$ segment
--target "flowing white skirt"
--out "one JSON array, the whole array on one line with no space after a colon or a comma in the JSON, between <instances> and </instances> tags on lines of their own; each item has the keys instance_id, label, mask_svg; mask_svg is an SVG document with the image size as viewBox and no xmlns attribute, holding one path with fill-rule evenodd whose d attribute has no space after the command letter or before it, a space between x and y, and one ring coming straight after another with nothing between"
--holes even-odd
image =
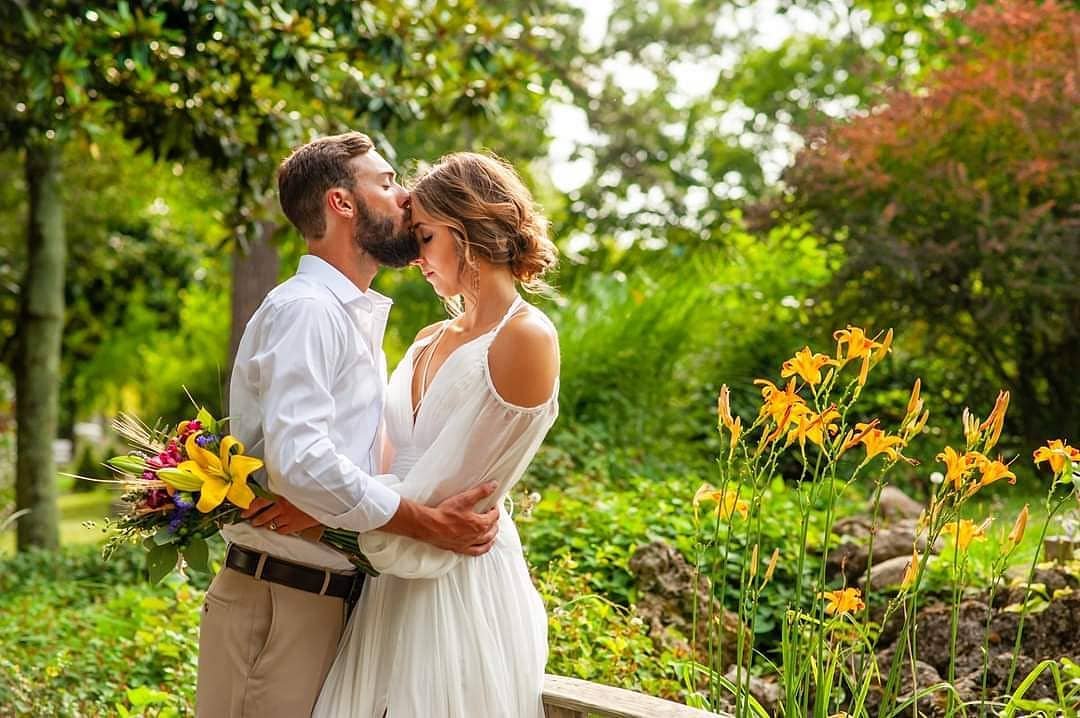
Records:
<instances>
[{"instance_id":1,"label":"flowing white skirt","mask_svg":"<svg viewBox=\"0 0 1080 718\"><path fill-rule=\"evenodd\" d=\"M314 718L461 718L543 718L542 693L547 651L547 619L541 599L532 585L514 523L503 513L496 545L488 554L459 562L448 574L435 579L403 579L386 574L369 580L343 635L342 642L313 714Z\"/></svg>"}]
</instances>

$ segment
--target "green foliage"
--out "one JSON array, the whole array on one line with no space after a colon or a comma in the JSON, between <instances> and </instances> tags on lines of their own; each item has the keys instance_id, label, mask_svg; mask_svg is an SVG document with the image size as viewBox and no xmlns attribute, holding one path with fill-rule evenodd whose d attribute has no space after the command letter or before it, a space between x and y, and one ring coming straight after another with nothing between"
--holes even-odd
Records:
<instances>
[{"instance_id":1,"label":"green foliage","mask_svg":"<svg viewBox=\"0 0 1080 718\"><path fill-rule=\"evenodd\" d=\"M549 654L547 672L625 688L672 699L679 698L682 689L673 672L673 661L686 657L660 651L649 636L647 626L632 610L613 602L605 596L594 592L572 557L568 553L541 572L536 581L549 615Z\"/></svg>"},{"instance_id":2,"label":"green foliage","mask_svg":"<svg viewBox=\"0 0 1080 718\"><path fill-rule=\"evenodd\" d=\"M37 551L24 552L0 565L0 703L18 715L96 715L101 713L158 716L192 715L201 592L181 580L152 588L145 580L141 551L122 552L106 563L96 547L80 547L53 553Z\"/></svg>"}]
</instances>

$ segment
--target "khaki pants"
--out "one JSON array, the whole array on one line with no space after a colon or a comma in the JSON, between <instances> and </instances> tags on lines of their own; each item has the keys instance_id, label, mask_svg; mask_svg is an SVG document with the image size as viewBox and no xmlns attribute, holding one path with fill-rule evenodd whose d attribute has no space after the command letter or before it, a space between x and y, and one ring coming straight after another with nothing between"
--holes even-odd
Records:
<instances>
[{"instance_id":1,"label":"khaki pants","mask_svg":"<svg viewBox=\"0 0 1080 718\"><path fill-rule=\"evenodd\" d=\"M346 605L343 599L324 596L253 578L225 567L214 579L206 596L201 620L196 711L197 718L309 718L325 678L334 659L346 616Z\"/></svg>"}]
</instances>

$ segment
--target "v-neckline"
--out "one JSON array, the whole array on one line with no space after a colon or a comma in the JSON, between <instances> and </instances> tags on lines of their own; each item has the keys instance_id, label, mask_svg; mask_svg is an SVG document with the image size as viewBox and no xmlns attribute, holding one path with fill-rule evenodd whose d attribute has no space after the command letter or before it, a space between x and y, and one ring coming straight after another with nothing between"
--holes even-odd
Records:
<instances>
[{"instance_id":1,"label":"v-neckline","mask_svg":"<svg viewBox=\"0 0 1080 718\"><path fill-rule=\"evenodd\" d=\"M516 295L499 321L490 329L464 342L449 352L431 378L426 389L414 403L413 396L413 383L416 376L416 363L415 351L408 357L409 371L408 380L409 404L412 411L411 418L411 430L414 432L427 400L446 367L458 352L490 334L499 330L521 300L520 295ZM424 339L428 342L422 346L427 346L437 341L440 334L446 329L445 325ZM412 348L415 349L419 343L415 343Z\"/></svg>"}]
</instances>

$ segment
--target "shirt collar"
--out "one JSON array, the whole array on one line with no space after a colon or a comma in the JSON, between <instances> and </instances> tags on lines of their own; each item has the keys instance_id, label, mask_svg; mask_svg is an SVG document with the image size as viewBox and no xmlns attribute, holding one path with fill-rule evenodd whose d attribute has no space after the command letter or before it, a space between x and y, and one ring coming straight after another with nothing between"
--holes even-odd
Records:
<instances>
[{"instance_id":1,"label":"shirt collar","mask_svg":"<svg viewBox=\"0 0 1080 718\"><path fill-rule=\"evenodd\" d=\"M343 305L352 306L371 312L377 309L388 309L392 303L391 299L371 289L363 292L339 270L331 264L316 256L308 254L300 258L297 274L303 274L326 286L338 299Z\"/></svg>"}]
</instances>

